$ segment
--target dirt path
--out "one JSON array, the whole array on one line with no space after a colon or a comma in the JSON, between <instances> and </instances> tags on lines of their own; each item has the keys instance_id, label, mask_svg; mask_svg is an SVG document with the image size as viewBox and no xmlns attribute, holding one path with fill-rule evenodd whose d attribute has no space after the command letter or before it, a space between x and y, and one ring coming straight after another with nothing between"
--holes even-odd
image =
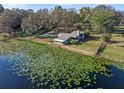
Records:
<instances>
[{"instance_id":1,"label":"dirt path","mask_svg":"<svg viewBox=\"0 0 124 93\"><path fill-rule=\"evenodd\" d=\"M51 45L53 47L57 47L65 49L69 51L75 52L86 55L95 56L95 53L93 52L83 50L72 47L68 45L61 45L56 43L52 43L47 40L49 39L42 39L33 37L24 38L27 40L31 40L31 41L40 43L47 44Z\"/></svg>"},{"instance_id":2,"label":"dirt path","mask_svg":"<svg viewBox=\"0 0 124 93\"><path fill-rule=\"evenodd\" d=\"M30 37L22 37L24 38L20 37L15 38L18 40L29 40L35 42L46 44L47 44L53 47L57 47L65 49L69 51L70 51L82 54L84 55L95 56L96 53L84 50L72 47L73 46L66 45L62 45L55 43L50 42L48 39L43 39L37 38L33 36L28 36ZM6 35L7 34L3 34L4 36L8 36L8 34Z\"/></svg>"}]
</instances>

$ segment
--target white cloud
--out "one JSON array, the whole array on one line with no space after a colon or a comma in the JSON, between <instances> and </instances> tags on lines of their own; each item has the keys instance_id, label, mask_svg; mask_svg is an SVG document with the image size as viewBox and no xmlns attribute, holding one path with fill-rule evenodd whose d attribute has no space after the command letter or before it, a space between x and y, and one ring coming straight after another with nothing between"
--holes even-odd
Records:
<instances>
[{"instance_id":1,"label":"white cloud","mask_svg":"<svg viewBox=\"0 0 124 93\"><path fill-rule=\"evenodd\" d=\"M23 9L27 8L27 5L25 4L3 4L4 8L10 8L8 9L14 8L18 8Z\"/></svg>"}]
</instances>

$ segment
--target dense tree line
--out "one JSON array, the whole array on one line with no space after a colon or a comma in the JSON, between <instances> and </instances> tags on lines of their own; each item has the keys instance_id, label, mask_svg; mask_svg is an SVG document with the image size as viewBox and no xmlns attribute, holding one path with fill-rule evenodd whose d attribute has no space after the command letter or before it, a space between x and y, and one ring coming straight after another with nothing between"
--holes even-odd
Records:
<instances>
[{"instance_id":1,"label":"dense tree line","mask_svg":"<svg viewBox=\"0 0 124 93\"><path fill-rule=\"evenodd\" d=\"M118 11L120 22L119 26L120 25L124 25L124 11Z\"/></svg>"},{"instance_id":2,"label":"dense tree line","mask_svg":"<svg viewBox=\"0 0 124 93\"><path fill-rule=\"evenodd\" d=\"M65 32L72 31L75 29L81 29L84 31L89 32L104 33L110 33L114 30L114 26L116 26L120 24L123 24L124 16L124 14L116 11L113 7L109 6L101 5L99 5L94 8L84 7L80 9L78 11L73 8L66 9L61 7L62 6L56 6L55 8L48 10L47 8L43 9L40 9L35 12L31 9L27 10L15 8L11 9L5 9L0 3L0 32L6 32L12 34L12 35L18 32L21 32L31 34L39 34L47 32L53 30L57 32L62 30L59 29L64 29Z\"/></svg>"}]
</instances>

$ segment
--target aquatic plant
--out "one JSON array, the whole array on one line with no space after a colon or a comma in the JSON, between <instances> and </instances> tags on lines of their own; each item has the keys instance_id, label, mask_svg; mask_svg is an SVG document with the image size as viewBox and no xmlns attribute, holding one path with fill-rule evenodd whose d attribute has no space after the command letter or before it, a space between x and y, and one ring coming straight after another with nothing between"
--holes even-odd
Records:
<instances>
[{"instance_id":1,"label":"aquatic plant","mask_svg":"<svg viewBox=\"0 0 124 93\"><path fill-rule=\"evenodd\" d=\"M3 54L9 55L8 56L9 60L8 61L11 66L11 70L12 70L18 75L27 76L31 80L34 85L34 88L85 88L92 85L94 83L95 83L97 73L98 74L108 75L109 71L107 68L108 66L108 60L86 56L76 53L71 52L63 49L57 48L47 45L36 43L29 41L21 41L12 39L10 42L4 42L4 47L0 47L2 48L0 52L4 52Z\"/></svg>"}]
</instances>

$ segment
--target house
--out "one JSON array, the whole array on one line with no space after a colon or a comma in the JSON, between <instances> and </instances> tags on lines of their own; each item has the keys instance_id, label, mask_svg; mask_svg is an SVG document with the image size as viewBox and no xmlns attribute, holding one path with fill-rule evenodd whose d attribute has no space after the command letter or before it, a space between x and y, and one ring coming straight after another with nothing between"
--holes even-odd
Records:
<instances>
[{"instance_id":1,"label":"house","mask_svg":"<svg viewBox=\"0 0 124 93\"><path fill-rule=\"evenodd\" d=\"M59 42L66 44L69 42L70 38L70 34L66 33L61 33L61 35L60 33L56 39L54 39L54 41Z\"/></svg>"},{"instance_id":2,"label":"house","mask_svg":"<svg viewBox=\"0 0 124 93\"><path fill-rule=\"evenodd\" d=\"M68 44L70 41L70 39L75 39L79 41L83 40L85 37L84 33L80 33L80 30L76 30L78 31L74 31L71 33L63 33L59 34L57 38L53 40L56 42L60 42L64 44Z\"/></svg>"},{"instance_id":3,"label":"house","mask_svg":"<svg viewBox=\"0 0 124 93\"><path fill-rule=\"evenodd\" d=\"M80 30L76 30L78 31L72 31L74 32L70 33L70 37L75 39L79 39L77 40L81 39L80 40L85 38L85 37L84 33L81 33Z\"/></svg>"}]
</instances>

